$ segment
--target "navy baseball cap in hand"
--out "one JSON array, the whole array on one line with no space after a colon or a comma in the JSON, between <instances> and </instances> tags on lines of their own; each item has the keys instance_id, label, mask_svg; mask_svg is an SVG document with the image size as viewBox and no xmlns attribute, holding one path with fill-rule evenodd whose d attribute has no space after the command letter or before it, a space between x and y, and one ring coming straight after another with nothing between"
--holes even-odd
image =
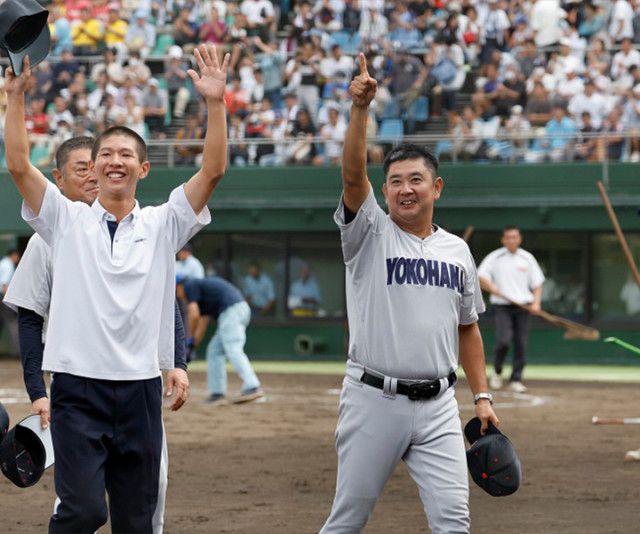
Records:
<instances>
[{"instance_id":1,"label":"navy baseball cap in hand","mask_svg":"<svg viewBox=\"0 0 640 534\"><path fill-rule=\"evenodd\" d=\"M517 491L521 482L521 467L519 458L515 449L509 439L503 434L489 421L487 431L484 436L480 434L481 422L476 416L468 422L464 430L465 435L471 446L466 452L469 471L475 483L490 495L495 496L507 496Z\"/></svg>"},{"instance_id":2,"label":"navy baseball cap in hand","mask_svg":"<svg viewBox=\"0 0 640 534\"><path fill-rule=\"evenodd\" d=\"M33 67L45 59L49 53L51 40L49 28L47 23L48 13L36 0L0 0L0 46L6 50L9 56L13 72L17 75L22 74L24 57L28 55L31 67Z\"/></svg>"}]
</instances>

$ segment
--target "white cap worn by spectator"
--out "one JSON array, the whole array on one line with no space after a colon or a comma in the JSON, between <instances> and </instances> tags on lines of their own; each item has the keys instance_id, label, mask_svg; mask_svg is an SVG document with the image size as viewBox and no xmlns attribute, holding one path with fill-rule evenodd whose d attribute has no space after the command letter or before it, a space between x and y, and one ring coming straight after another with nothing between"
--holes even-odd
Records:
<instances>
[{"instance_id":1,"label":"white cap worn by spectator","mask_svg":"<svg viewBox=\"0 0 640 534\"><path fill-rule=\"evenodd\" d=\"M168 57L174 59L181 59L183 56L183 51L181 47L177 45L173 45L168 49L167 53Z\"/></svg>"}]
</instances>

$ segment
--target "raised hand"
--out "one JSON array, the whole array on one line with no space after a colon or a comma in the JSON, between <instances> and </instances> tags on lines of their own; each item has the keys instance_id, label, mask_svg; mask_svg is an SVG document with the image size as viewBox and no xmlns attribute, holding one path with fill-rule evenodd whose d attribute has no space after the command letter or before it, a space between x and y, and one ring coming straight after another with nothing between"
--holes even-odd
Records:
<instances>
[{"instance_id":1,"label":"raised hand","mask_svg":"<svg viewBox=\"0 0 640 534\"><path fill-rule=\"evenodd\" d=\"M205 44L203 44L195 48L194 54L201 74L190 68L187 72L192 79L196 90L208 101L222 101L226 86L227 70L230 58L229 54L225 55L222 66L221 67L214 49Z\"/></svg>"},{"instance_id":2,"label":"raised hand","mask_svg":"<svg viewBox=\"0 0 640 534\"><path fill-rule=\"evenodd\" d=\"M363 53L359 53L358 57L358 61L360 68L360 74L354 78L349 87L349 92L352 98L352 102L355 107L367 108L372 100L375 96L377 89L377 81L369 75L367 67L366 59Z\"/></svg>"},{"instance_id":3,"label":"raised hand","mask_svg":"<svg viewBox=\"0 0 640 534\"><path fill-rule=\"evenodd\" d=\"M23 60L23 66L22 73L18 76L15 75L12 67L7 67L5 74L5 83L4 88L8 95L21 95L26 91L29 80L31 76L30 61L28 56L25 56Z\"/></svg>"}]
</instances>

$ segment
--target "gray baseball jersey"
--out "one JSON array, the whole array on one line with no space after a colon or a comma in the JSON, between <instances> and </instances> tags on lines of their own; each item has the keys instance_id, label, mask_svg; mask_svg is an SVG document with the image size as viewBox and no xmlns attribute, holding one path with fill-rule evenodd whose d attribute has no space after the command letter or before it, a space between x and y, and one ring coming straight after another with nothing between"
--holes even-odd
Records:
<instances>
[{"instance_id":1,"label":"gray baseball jersey","mask_svg":"<svg viewBox=\"0 0 640 534\"><path fill-rule=\"evenodd\" d=\"M352 222L345 224L342 199L333 219L340 227L346 272L347 307L350 333L349 358L380 373L398 378L431 379L444 377L458 367L458 325L473 324L484 309L475 264L467 244L461 239L438 227L426 240L410 234L396 225L377 203L372 190Z\"/></svg>"},{"instance_id":2,"label":"gray baseball jersey","mask_svg":"<svg viewBox=\"0 0 640 534\"><path fill-rule=\"evenodd\" d=\"M353 220L346 225L342 198L334 219L340 228L346 272L346 289L350 333L349 360L341 394L336 437L338 472L335 497L329 517L321 530L321 534L360 532L397 463L403 459L418 488L433 534L468 532L470 527L468 500L468 480L462 432L454 389L445 377L458 366L458 326L475 323L484 309L474 262L466 242L438 227L425 240L404 232L378 205L372 190ZM398 380L441 379L441 389L437 396L428 400L415 401L397 391ZM384 375L384 388L378 389L362 382L364 370Z\"/></svg>"}]
</instances>

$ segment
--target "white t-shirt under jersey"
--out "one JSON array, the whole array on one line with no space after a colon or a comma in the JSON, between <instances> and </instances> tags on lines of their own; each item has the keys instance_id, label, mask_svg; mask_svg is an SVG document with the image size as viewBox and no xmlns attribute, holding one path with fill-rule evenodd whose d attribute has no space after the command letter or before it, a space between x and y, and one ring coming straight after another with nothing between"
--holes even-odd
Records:
<instances>
[{"instance_id":1,"label":"white t-shirt under jersey","mask_svg":"<svg viewBox=\"0 0 640 534\"><path fill-rule=\"evenodd\" d=\"M504 246L488 254L477 268L479 276L489 279L496 285L501 293L515 303L524 304L532 303L534 299L532 291L541 285L546 280L534 256L526 250L520 248L514 253L510 253ZM491 304L506 305L510 303L506 300L491 294L490 300Z\"/></svg>"},{"instance_id":2,"label":"white t-shirt under jersey","mask_svg":"<svg viewBox=\"0 0 640 534\"><path fill-rule=\"evenodd\" d=\"M43 362L43 370L68 373L89 378L116 380L142 380L159 376L161 368L173 369L175 304L174 257L178 250L210 220L208 208L196 215L186 197L183 186L177 187L171 194L168 202L156 207L136 208L119 223L112 242L106 221L116 219L104 209L97 199L92 206L66 199L53 184L49 182L38 217L23 203L22 216L41 236L50 247L53 276L49 322Z\"/></svg>"},{"instance_id":3,"label":"white t-shirt under jersey","mask_svg":"<svg viewBox=\"0 0 640 534\"><path fill-rule=\"evenodd\" d=\"M342 246L346 270L346 292L350 336L348 357L368 368L392 377L410 379L433 379L445 377L458 367L458 326L472 324L484 310L474 261L467 245L463 240L437 227L433 234L423 239L406 232L396 225L377 203L371 190L354 220L345 225L343 199L333 217L341 232Z\"/></svg>"}]
</instances>

